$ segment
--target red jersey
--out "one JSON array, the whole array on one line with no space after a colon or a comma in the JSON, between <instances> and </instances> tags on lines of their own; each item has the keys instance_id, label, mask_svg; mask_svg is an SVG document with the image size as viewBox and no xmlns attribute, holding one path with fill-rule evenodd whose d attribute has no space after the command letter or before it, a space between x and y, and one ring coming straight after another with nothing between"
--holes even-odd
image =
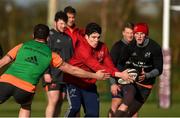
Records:
<instances>
[{"instance_id":1,"label":"red jersey","mask_svg":"<svg viewBox=\"0 0 180 118\"><path fill-rule=\"evenodd\" d=\"M97 47L95 49L91 47L88 43L85 38L81 37L76 46L74 54L71 59L70 58L69 64L79 67L87 71L94 72L104 69L105 71L109 73L110 73L113 77L115 72L118 72L118 69L116 69L113 63L109 54L109 53L108 49L104 43L100 42L99 42ZM77 86L82 88L86 88L91 85L96 83L96 79L80 78L75 77L70 75L66 75L64 81L67 83L73 84Z\"/></svg>"},{"instance_id":2,"label":"red jersey","mask_svg":"<svg viewBox=\"0 0 180 118\"><path fill-rule=\"evenodd\" d=\"M74 49L77 44L78 38L77 39L78 35L84 35L84 32L86 32L82 29L80 29L75 26L76 27L71 28L71 29L67 27L66 26L65 33L67 34L71 37L73 45Z\"/></svg>"}]
</instances>

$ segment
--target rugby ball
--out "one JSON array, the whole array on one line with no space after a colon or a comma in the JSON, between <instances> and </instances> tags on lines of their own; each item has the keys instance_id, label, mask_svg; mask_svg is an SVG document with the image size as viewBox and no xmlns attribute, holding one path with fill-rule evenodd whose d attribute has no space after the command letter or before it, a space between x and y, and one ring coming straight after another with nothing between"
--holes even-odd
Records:
<instances>
[{"instance_id":1,"label":"rugby ball","mask_svg":"<svg viewBox=\"0 0 180 118\"><path fill-rule=\"evenodd\" d=\"M138 74L137 70L135 69L128 69L128 72L129 76L134 80L132 81L136 81ZM131 82L130 81L126 81L121 78L119 78L118 81L119 84L130 84Z\"/></svg>"},{"instance_id":2,"label":"rugby ball","mask_svg":"<svg viewBox=\"0 0 180 118\"><path fill-rule=\"evenodd\" d=\"M131 78L135 81L136 81L138 74L137 70L135 69L128 69L128 73Z\"/></svg>"}]
</instances>

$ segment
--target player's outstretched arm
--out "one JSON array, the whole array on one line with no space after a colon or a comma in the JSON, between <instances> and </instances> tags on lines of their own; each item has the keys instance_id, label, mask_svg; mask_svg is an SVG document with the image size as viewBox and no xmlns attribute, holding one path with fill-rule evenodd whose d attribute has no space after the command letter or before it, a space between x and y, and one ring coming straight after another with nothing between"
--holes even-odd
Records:
<instances>
[{"instance_id":1,"label":"player's outstretched arm","mask_svg":"<svg viewBox=\"0 0 180 118\"><path fill-rule=\"evenodd\" d=\"M1 59L0 60L0 68L1 68L12 61L13 60L9 57L11 56L6 55Z\"/></svg>"},{"instance_id":2,"label":"player's outstretched arm","mask_svg":"<svg viewBox=\"0 0 180 118\"><path fill-rule=\"evenodd\" d=\"M103 70L98 71L95 73L89 72L82 69L78 67L74 66L71 65L65 62L63 62L59 68L61 70L74 76L76 76L82 78L96 78L98 80L104 80L109 78L109 74L104 72Z\"/></svg>"},{"instance_id":3,"label":"player's outstretched arm","mask_svg":"<svg viewBox=\"0 0 180 118\"><path fill-rule=\"evenodd\" d=\"M127 69L122 72L115 72L115 77L122 78L123 80L133 82L133 79L129 76L128 71Z\"/></svg>"},{"instance_id":4,"label":"player's outstretched arm","mask_svg":"<svg viewBox=\"0 0 180 118\"><path fill-rule=\"evenodd\" d=\"M12 49L1 59L0 60L0 68L1 68L15 59L18 51L19 49L22 45L22 44L23 43L19 44Z\"/></svg>"},{"instance_id":5,"label":"player's outstretched arm","mask_svg":"<svg viewBox=\"0 0 180 118\"><path fill-rule=\"evenodd\" d=\"M104 71L106 70L99 70L95 73L98 74L104 74L104 77L102 78L95 78L98 80L105 80L110 78L111 74L106 72Z\"/></svg>"}]
</instances>

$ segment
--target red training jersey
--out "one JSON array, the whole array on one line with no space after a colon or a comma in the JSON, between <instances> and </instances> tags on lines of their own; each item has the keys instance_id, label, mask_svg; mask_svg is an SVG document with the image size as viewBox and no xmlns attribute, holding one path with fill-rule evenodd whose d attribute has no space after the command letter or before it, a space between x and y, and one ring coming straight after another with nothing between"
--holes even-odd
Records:
<instances>
[{"instance_id":1,"label":"red training jersey","mask_svg":"<svg viewBox=\"0 0 180 118\"><path fill-rule=\"evenodd\" d=\"M90 46L84 37L80 36L82 37L78 37L80 40L78 42L73 55L71 59L69 60L69 64L79 67L87 71L94 72L104 69L105 71L109 73L110 73L113 77L115 72L118 72L118 70L114 65L109 54L109 53L108 49L104 43L100 42L99 42L97 47L95 49ZM83 88L87 88L88 86L96 83L96 79L82 78L78 78L68 74L66 74L64 81L67 83L73 84L79 87Z\"/></svg>"},{"instance_id":2,"label":"red training jersey","mask_svg":"<svg viewBox=\"0 0 180 118\"><path fill-rule=\"evenodd\" d=\"M85 31L84 30L79 28L75 26L72 28L66 27L65 32L65 33L71 37L73 44L74 49L77 44L78 39L78 35L84 35Z\"/></svg>"}]
</instances>

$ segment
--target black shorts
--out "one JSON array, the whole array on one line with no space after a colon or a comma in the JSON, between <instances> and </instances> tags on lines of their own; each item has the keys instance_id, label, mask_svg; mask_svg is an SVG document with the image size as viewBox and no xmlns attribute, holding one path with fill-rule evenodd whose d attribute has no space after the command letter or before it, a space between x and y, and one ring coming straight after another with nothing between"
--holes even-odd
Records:
<instances>
[{"instance_id":1,"label":"black shorts","mask_svg":"<svg viewBox=\"0 0 180 118\"><path fill-rule=\"evenodd\" d=\"M46 84L45 89L47 91L49 91L58 90L62 92L66 92L66 84L58 83L56 82L52 82L54 83L50 83Z\"/></svg>"},{"instance_id":2,"label":"black shorts","mask_svg":"<svg viewBox=\"0 0 180 118\"><path fill-rule=\"evenodd\" d=\"M9 99L12 95L13 96L15 100L18 104L25 105L31 105L33 99L34 93L31 93L16 87L17 86L12 85L8 83L0 82L0 103L2 103Z\"/></svg>"},{"instance_id":3,"label":"black shorts","mask_svg":"<svg viewBox=\"0 0 180 118\"><path fill-rule=\"evenodd\" d=\"M132 102L135 97L136 91L136 90L135 86L132 84L127 84L123 85L120 86L122 86L121 89L116 96L112 95L112 98L121 98L122 99L122 103L127 105L128 107Z\"/></svg>"}]
</instances>

